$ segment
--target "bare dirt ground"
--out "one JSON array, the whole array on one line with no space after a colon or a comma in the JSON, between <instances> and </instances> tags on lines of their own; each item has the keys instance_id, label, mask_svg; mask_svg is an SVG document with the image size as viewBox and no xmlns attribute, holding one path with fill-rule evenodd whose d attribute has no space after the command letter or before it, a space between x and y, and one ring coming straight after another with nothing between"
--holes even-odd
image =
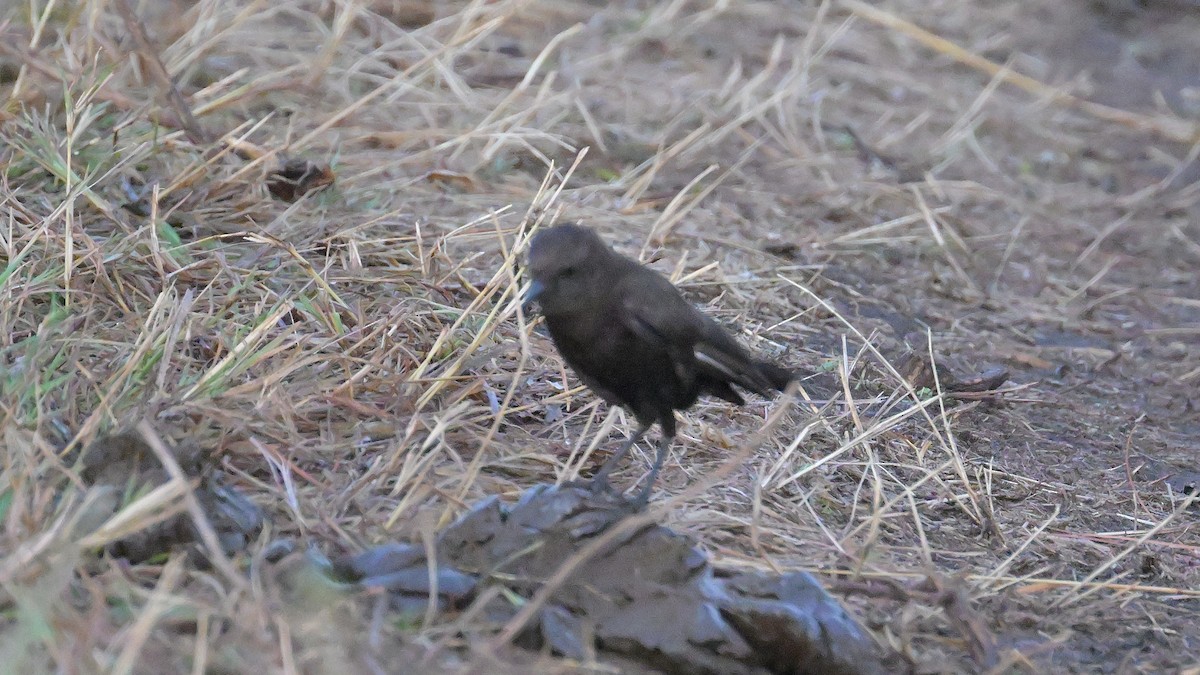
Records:
<instances>
[{"instance_id":1,"label":"bare dirt ground","mask_svg":"<svg viewBox=\"0 0 1200 675\"><path fill-rule=\"evenodd\" d=\"M728 466L783 401L701 405L686 415L658 490L663 520L731 567L813 571L918 672L1195 672L1200 665L1200 528L1185 495L1200 483L1196 383L1200 376L1200 10L1193 2L670 2L133 2L150 44L135 41L119 1L6 5L0 17L0 204L0 406L6 457L0 481L1 660L24 672L329 672L532 667L534 656L471 647L498 629L456 614L390 621L366 598L286 594L263 557L269 540L284 536L332 555L391 540L423 542L476 500L590 472L630 425L577 385L546 339L518 314L519 260L530 228L562 218L581 221L666 274L755 349L814 377L745 463ZM188 505L182 477L153 492L126 492L115 509L72 468L77 447L145 418L168 440L196 442L268 516L268 530L234 561L249 583L175 553L132 565L96 550ZM939 396L939 379L910 376L910 356L933 353L943 379L1006 367L1008 382L982 396ZM330 167L334 183L289 201L266 187L285 157ZM540 671L604 670L541 655ZM641 476L647 449L615 480L630 486ZM698 494L684 491L725 470L730 475ZM181 94L173 101L156 57Z\"/></svg>"}]
</instances>

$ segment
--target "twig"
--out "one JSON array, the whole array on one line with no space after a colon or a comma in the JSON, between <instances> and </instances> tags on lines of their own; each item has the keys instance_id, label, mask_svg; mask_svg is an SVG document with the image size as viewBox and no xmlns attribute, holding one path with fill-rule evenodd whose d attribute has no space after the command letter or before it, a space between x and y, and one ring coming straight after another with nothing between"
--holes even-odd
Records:
<instances>
[{"instance_id":1,"label":"twig","mask_svg":"<svg viewBox=\"0 0 1200 675\"><path fill-rule=\"evenodd\" d=\"M173 109L189 139L196 145L207 145L211 139L199 124L162 62L157 51L149 39L144 25L131 9L127 0L115 0L114 5L137 44L138 49L149 64L150 72L166 95L169 106Z\"/></svg>"},{"instance_id":2,"label":"twig","mask_svg":"<svg viewBox=\"0 0 1200 675\"><path fill-rule=\"evenodd\" d=\"M225 554L218 537L196 497L188 478L147 419L142 419L137 426L137 430L156 456L173 480L188 486L183 496L184 502L202 541L208 550L210 562L224 574L230 582L239 587L245 587L247 583L243 575L239 573Z\"/></svg>"}]
</instances>

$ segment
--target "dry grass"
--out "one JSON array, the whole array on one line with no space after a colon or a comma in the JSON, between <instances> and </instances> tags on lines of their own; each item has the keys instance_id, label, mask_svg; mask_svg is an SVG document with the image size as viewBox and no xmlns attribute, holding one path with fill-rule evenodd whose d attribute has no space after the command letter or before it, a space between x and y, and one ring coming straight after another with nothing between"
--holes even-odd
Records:
<instances>
[{"instance_id":1,"label":"dry grass","mask_svg":"<svg viewBox=\"0 0 1200 675\"><path fill-rule=\"evenodd\" d=\"M428 3L413 0L138 3L149 42L131 39L121 0L22 3L0 15L0 263L0 403L5 451L0 484L0 661L19 672L365 672L413 662L426 670L529 665L517 655L469 649L465 635L510 635L457 616L413 624L392 624L370 599L341 598L314 582L291 594L261 555L271 537L291 536L331 554L394 539L423 540L477 499L576 476L629 425L584 392L519 310L517 269L530 232L561 217L584 221L664 272L757 350L837 383L788 403L705 404L688 414L661 483L661 516L732 565L808 569L845 589L877 634L923 668L956 671L1155 670L1196 665L1200 570L1194 508L1137 472L1154 463L1194 464L1197 426L1190 406L1199 352L1197 189L1178 184L1195 126L1163 112L1109 114L1043 84L975 59L1024 25L1018 5L897 3L883 14L860 3L579 3L566 0ZM145 420L166 438L198 440L271 517L272 527L246 557L206 570L180 555L132 567L94 553L117 536L193 506L183 476L119 506L79 481L70 452L103 432ZM895 369L906 339L962 373L1005 362L1018 385L998 401L957 401L913 386ZM289 204L272 197L265 184L286 156L331 164L337 183ZM1093 172L1122 172L1148 143L1156 167L1107 192ZM574 666L538 660L547 673Z\"/></svg>"}]
</instances>

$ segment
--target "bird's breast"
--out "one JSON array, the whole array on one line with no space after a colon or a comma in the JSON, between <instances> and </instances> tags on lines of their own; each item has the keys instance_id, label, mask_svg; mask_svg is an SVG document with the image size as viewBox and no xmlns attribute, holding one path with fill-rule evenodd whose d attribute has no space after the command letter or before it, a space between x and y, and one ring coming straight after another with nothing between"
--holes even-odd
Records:
<instances>
[{"instance_id":1,"label":"bird's breast","mask_svg":"<svg viewBox=\"0 0 1200 675\"><path fill-rule=\"evenodd\" d=\"M546 315L546 325L561 355L585 384L604 399L631 408L637 415L659 417L670 410L685 407L695 401L698 390L694 377L687 377L687 368L681 369L663 346L640 337L616 317L556 316Z\"/></svg>"}]
</instances>

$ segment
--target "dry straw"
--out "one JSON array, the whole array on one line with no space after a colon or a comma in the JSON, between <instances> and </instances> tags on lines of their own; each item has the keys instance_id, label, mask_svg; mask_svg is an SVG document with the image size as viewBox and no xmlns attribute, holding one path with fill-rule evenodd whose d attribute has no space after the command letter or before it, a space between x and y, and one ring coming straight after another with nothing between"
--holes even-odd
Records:
<instances>
[{"instance_id":1,"label":"dry straw","mask_svg":"<svg viewBox=\"0 0 1200 675\"><path fill-rule=\"evenodd\" d=\"M1195 235L1184 222L1200 193L1177 188L1197 148L1157 149L1175 163L1124 197L1038 167L1041 155L1169 139L1195 144L1195 123L1097 105L974 54L959 10L930 16L922 3L636 3L587 4L528 0L195 3L49 0L0 9L0 409L4 450L0 474L0 661L24 672L331 671L405 662L462 670L506 658L505 647L585 557L641 524L660 521L697 539L721 564L811 571L846 589L877 635L928 668L1052 670L1100 644L1117 664L1122 625L1171 654L1197 639L1194 509L1143 476L1185 445L1166 422L1179 412L1134 386L1151 380L1194 385L1193 324L1163 325L1162 316L1190 316ZM654 506L581 549L532 599L489 588L467 612L405 624L355 598L328 599L319 583L288 590L258 543L230 559L167 447L189 437L272 519L269 531L334 554L396 540L425 540L479 499L588 474L630 425L580 386L520 306L521 264L530 235L562 217L583 221L666 274L753 348L816 376L780 404L706 402L685 415ZM75 467L78 450L103 432L137 423L170 477L143 493L86 486ZM183 512L196 526L208 568L177 552L133 567L101 554L103 546ZM287 204L265 186L286 158L330 166L336 183ZM988 361L1008 364L1023 384L972 398L947 394L945 376L968 374ZM899 365L905 348L951 365L918 384ZM968 2L971 23L1016 29L998 6ZM521 605L511 622L491 626L480 609L495 596ZM1158 407L1132 428L1122 417L1138 399ZM1147 328L1127 344L1115 344L1124 317ZM639 450L616 484L639 480ZM578 665L546 658L546 672ZM473 654L468 637L492 647Z\"/></svg>"}]
</instances>

